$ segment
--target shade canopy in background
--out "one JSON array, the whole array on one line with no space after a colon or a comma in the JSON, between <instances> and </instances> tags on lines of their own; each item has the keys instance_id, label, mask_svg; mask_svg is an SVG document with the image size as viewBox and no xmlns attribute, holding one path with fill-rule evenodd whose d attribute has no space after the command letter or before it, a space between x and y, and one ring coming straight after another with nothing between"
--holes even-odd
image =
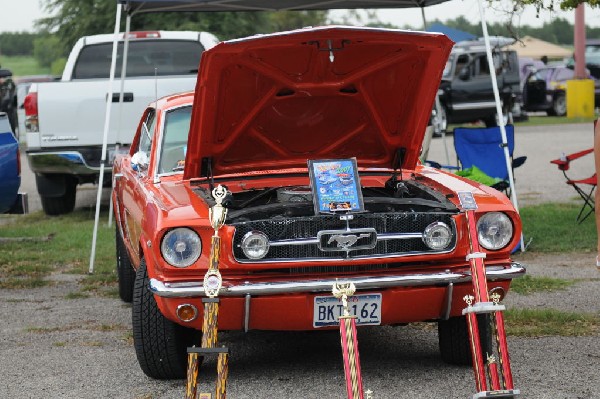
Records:
<instances>
[{"instance_id":1,"label":"shade canopy in background","mask_svg":"<svg viewBox=\"0 0 600 399\"><path fill-rule=\"evenodd\" d=\"M116 0L117 5L111 66L107 98L112 98L116 61L122 10L127 14L124 51L124 62L122 63L120 105L122 101L124 79L127 62L128 37L131 17L136 14L155 12L218 12L247 11L264 11L353 9L422 8L442 3L448 0L170 0ZM92 248L90 258L89 272L93 274L99 220L102 184L99 184L96 203L95 221L92 242ZM103 182L107 148L107 141L111 109L111 102L107 101L106 108L99 182ZM506 143L506 135L495 71L492 67L490 72L500 127L504 143ZM486 49L489 65L493 65L493 61L484 8L481 0L479 0L479 5L482 29L486 45ZM505 146L505 155L512 195L512 201L518 212L517 197L508 150Z\"/></svg>"},{"instance_id":2,"label":"shade canopy in background","mask_svg":"<svg viewBox=\"0 0 600 399\"><path fill-rule=\"evenodd\" d=\"M540 59L545 56L549 59L561 59L573 56L573 51L552 43L548 42L529 36L525 36L520 40L506 47L506 49L516 51L519 57L525 57L535 59Z\"/></svg>"},{"instance_id":3,"label":"shade canopy in background","mask_svg":"<svg viewBox=\"0 0 600 399\"><path fill-rule=\"evenodd\" d=\"M117 4L122 4L126 12L131 15L138 13L157 12L181 12L185 11L202 12L252 11L314 10L343 9L367 9L390 8L408 8L425 7L445 2L448 0L172 0L117 0Z\"/></svg>"}]
</instances>

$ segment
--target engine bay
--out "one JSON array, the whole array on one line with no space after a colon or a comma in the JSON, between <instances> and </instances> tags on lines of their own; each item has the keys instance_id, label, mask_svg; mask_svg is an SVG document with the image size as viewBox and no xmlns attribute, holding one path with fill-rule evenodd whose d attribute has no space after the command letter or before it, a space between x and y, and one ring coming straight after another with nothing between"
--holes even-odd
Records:
<instances>
[{"instance_id":1,"label":"engine bay","mask_svg":"<svg viewBox=\"0 0 600 399\"><path fill-rule=\"evenodd\" d=\"M223 203L228 209L227 223L235 223L281 217L289 218L294 217L313 216L315 213L312 189L308 186L282 186L248 190L230 194ZM414 179L397 181L392 178L382 187L361 187L364 202L365 212L370 213L401 212L458 212L456 206L442 194L426 185ZM196 187L194 191L211 206L215 204L211 196L208 187Z\"/></svg>"}]
</instances>

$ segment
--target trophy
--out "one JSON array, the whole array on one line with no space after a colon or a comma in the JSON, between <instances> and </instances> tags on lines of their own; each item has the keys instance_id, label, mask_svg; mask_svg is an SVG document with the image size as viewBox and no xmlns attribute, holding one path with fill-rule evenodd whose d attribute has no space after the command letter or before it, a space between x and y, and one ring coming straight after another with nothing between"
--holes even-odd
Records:
<instances>
[{"instance_id":1,"label":"trophy","mask_svg":"<svg viewBox=\"0 0 600 399\"><path fill-rule=\"evenodd\" d=\"M333 285L332 293L336 298L341 299L342 303L343 315L339 317L341 342L348 399L364 399L357 338L356 331L356 316L351 316L349 311L348 302L348 297L352 296L356 289L353 283L340 283L336 281ZM372 399L372 392L368 390L367 398Z\"/></svg>"},{"instance_id":2,"label":"trophy","mask_svg":"<svg viewBox=\"0 0 600 399\"><path fill-rule=\"evenodd\" d=\"M459 192L459 198L464 215L470 240L470 253L467 254L466 259L470 266L473 290L472 294L465 295L463 299L467 305L461 313L466 317L477 392L472 398L492 397L497 398L514 398L521 392L514 388L507 343L503 312L506 307L500 303L500 294L493 292L489 294L488 290L485 263L486 253L481 250L477 236L476 215L477 204L471 192ZM496 343L489 349L491 353L483 353L484 349L479 333L478 316L485 317ZM483 361L485 356L487 361Z\"/></svg>"},{"instance_id":3,"label":"trophy","mask_svg":"<svg viewBox=\"0 0 600 399\"><path fill-rule=\"evenodd\" d=\"M214 231L211 241L211 250L209 260L209 267L204 277L203 285L204 291L207 297L202 299L204 309L201 348L194 347L188 348L188 364L186 390L186 399L196 399L198 375L199 355L217 354L217 378L215 394L215 399L226 399L226 384L228 373L228 361L229 353L226 347L217 348L218 332L219 292L222 286L222 278L218 269L219 265L221 242L219 230L224 224L227 214L227 210L222 203L228 193L226 188L220 185L213 189L212 194L216 204L209 211L209 219ZM201 393L200 398L211 399L211 394Z\"/></svg>"}]
</instances>

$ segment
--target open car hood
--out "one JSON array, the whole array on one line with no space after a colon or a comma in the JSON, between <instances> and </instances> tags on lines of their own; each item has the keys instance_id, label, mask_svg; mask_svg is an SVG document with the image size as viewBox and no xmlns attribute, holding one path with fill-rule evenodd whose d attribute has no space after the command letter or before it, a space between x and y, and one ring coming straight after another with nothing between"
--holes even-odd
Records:
<instances>
[{"instance_id":1,"label":"open car hood","mask_svg":"<svg viewBox=\"0 0 600 399\"><path fill-rule=\"evenodd\" d=\"M300 167L306 167L309 159L335 159L356 157L360 168L391 168L400 166L411 169L415 167L443 69L453 44L451 40L442 34L350 27L321 27L253 37L224 42L203 53L195 94L184 178Z\"/></svg>"}]
</instances>

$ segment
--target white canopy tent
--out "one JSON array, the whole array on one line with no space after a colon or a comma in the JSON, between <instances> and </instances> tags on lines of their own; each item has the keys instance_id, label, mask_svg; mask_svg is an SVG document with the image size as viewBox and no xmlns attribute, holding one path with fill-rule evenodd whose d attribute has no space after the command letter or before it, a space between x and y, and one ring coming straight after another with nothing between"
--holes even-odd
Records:
<instances>
[{"instance_id":1,"label":"white canopy tent","mask_svg":"<svg viewBox=\"0 0 600 399\"><path fill-rule=\"evenodd\" d=\"M122 11L127 12L126 25L119 105L122 103L123 89L127 59L128 40L131 17L136 14L154 12L210 12L255 11L320 10L337 9L365 9L408 8L420 7L423 11L423 18L425 22L424 7L442 3L448 0L117 0L112 56L108 89L108 99L112 98ZM107 101L106 108L99 182L103 181L106 161L107 143L111 109L111 102ZM95 218L89 269L89 273L93 273L102 188L102 184L99 184L97 195ZM495 71L491 68L491 77L503 143L507 143L506 133ZM483 0L479 0L482 29L484 35L489 66L494 65L485 16L485 10L482 3ZM508 147L504 145L504 150L509 178L512 201L518 212L517 198ZM520 248L524 249L522 238Z\"/></svg>"}]
</instances>

